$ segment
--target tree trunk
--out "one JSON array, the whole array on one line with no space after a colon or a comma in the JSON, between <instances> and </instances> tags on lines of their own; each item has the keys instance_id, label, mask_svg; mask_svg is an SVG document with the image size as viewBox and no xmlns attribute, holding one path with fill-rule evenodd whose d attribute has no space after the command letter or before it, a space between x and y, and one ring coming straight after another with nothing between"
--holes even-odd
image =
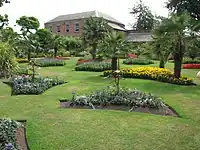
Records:
<instances>
[{"instance_id":1,"label":"tree trunk","mask_svg":"<svg viewBox=\"0 0 200 150\"><path fill-rule=\"evenodd\" d=\"M92 45L92 51L91 55L92 53L92 58L95 59L96 59L96 53L97 49L96 51L97 47L97 44L96 43Z\"/></svg>"},{"instance_id":2,"label":"tree trunk","mask_svg":"<svg viewBox=\"0 0 200 150\"><path fill-rule=\"evenodd\" d=\"M58 52L58 48L56 46L54 49L54 57L56 58Z\"/></svg>"},{"instance_id":3,"label":"tree trunk","mask_svg":"<svg viewBox=\"0 0 200 150\"><path fill-rule=\"evenodd\" d=\"M181 59L180 55L175 54L174 58L175 56L174 61L174 77L176 78L180 78L181 76L182 60L182 57Z\"/></svg>"},{"instance_id":4,"label":"tree trunk","mask_svg":"<svg viewBox=\"0 0 200 150\"><path fill-rule=\"evenodd\" d=\"M28 61L32 60L31 59L31 51L32 50L28 49Z\"/></svg>"},{"instance_id":5,"label":"tree trunk","mask_svg":"<svg viewBox=\"0 0 200 150\"><path fill-rule=\"evenodd\" d=\"M165 62L162 58L160 61L159 67L161 68L165 68Z\"/></svg>"},{"instance_id":6,"label":"tree trunk","mask_svg":"<svg viewBox=\"0 0 200 150\"><path fill-rule=\"evenodd\" d=\"M112 57L112 70L113 72L117 70L117 57Z\"/></svg>"}]
</instances>

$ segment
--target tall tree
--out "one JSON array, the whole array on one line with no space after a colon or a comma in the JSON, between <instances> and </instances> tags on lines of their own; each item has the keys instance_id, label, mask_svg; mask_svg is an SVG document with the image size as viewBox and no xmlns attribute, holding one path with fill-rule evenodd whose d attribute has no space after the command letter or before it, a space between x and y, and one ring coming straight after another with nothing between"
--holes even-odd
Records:
<instances>
[{"instance_id":1,"label":"tall tree","mask_svg":"<svg viewBox=\"0 0 200 150\"><path fill-rule=\"evenodd\" d=\"M82 40L83 38L84 43L89 44L87 45L92 46L92 51L91 53L94 60L96 57L97 47L100 42L104 39L106 34L108 30L107 25L108 27L107 22L105 22L103 18L90 17L90 18L86 20L83 28L83 36Z\"/></svg>"},{"instance_id":2,"label":"tall tree","mask_svg":"<svg viewBox=\"0 0 200 150\"><path fill-rule=\"evenodd\" d=\"M123 35L119 33L115 32L112 32L108 33L105 39L101 45L101 48L100 53L102 53L106 56L112 59L112 70L113 72L121 68L117 68L117 62L119 55L123 54L127 54L130 46L129 47L129 43L125 40Z\"/></svg>"},{"instance_id":3,"label":"tall tree","mask_svg":"<svg viewBox=\"0 0 200 150\"><path fill-rule=\"evenodd\" d=\"M168 0L167 7L169 9L174 12L178 13L182 13L186 11L194 18L197 20L200 20L200 1L198 0Z\"/></svg>"},{"instance_id":4,"label":"tall tree","mask_svg":"<svg viewBox=\"0 0 200 150\"><path fill-rule=\"evenodd\" d=\"M170 18L166 19L164 19L160 25L160 26L155 29L155 32L160 35L163 35L163 37L170 37L171 41L171 45L173 46L171 50L172 50L171 52L173 56L174 60L174 76L175 78L179 78L181 77L181 73L182 63L183 57L186 51L186 42L189 37L190 27L191 26L190 21L191 17L187 14L185 13L180 15L178 14L171 14ZM163 41L164 42L168 39L164 38ZM162 46L164 46L163 44Z\"/></svg>"},{"instance_id":5,"label":"tall tree","mask_svg":"<svg viewBox=\"0 0 200 150\"><path fill-rule=\"evenodd\" d=\"M9 22L8 17L8 16L6 13L4 16L0 15L0 30L4 28L3 27L8 25L8 20ZM10 1L6 0L0 0L0 7L2 7L4 3L10 3Z\"/></svg>"},{"instance_id":6,"label":"tall tree","mask_svg":"<svg viewBox=\"0 0 200 150\"><path fill-rule=\"evenodd\" d=\"M139 0L139 3L133 7L131 12L129 13L132 14L133 14L136 19L136 23L133 26L134 29L140 31L151 31L153 29L154 25L154 16L151 11L149 7L144 5L145 4L141 1L143 0Z\"/></svg>"},{"instance_id":7,"label":"tall tree","mask_svg":"<svg viewBox=\"0 0 200 150\"><path fill-rule=\"evenodd\" d=\"M33 17L21 16L23 17L19 17L21 18L15 22L21 27L21 30L19 30L23 33L21 35L22 37L26 42L27 49L28 59L30 62L31 56L31 51L35 50L35 39L33 37L33 33L35 33L38 29L40 25L40 24L37 18Z\"/></svg>"}]
</instances>

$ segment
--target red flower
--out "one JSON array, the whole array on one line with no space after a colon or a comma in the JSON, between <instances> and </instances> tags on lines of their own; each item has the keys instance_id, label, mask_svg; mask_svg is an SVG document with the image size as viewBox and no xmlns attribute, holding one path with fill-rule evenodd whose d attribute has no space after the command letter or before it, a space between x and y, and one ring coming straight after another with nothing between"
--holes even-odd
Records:
<instances>
[{"instance_id":1,"label":"red flower","mask_svg":"<svg viewBox=\"0 0 200 150\"><path fill-rule=\"evenodd\" d=\"M185 69L200 69L200 64L184 64L183 67Z\"/></svg>"},{"instance_id":2,"label":"red flower","mask_svg":"<svg viewBox=\"0 0 200 150\"><path fill-rule=\"evenodd\" d=\"M137 58L137 55L133 54L128 54L128 57L131 58Z\"/></svg>"}]
</instances>

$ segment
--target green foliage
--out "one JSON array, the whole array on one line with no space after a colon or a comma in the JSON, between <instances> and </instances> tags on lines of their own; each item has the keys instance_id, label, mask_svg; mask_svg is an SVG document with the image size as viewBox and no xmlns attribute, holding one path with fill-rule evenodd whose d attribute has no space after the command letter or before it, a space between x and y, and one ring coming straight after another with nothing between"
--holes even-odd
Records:
<instances>
[{"instance_id":1,"label":"green foliage","mask_svg":"<svg viewBox=\"0 0 200 150\"><path fill-rule=\"evenodd\" d=\"M160 108L164 105L161 99L161 98L156 97L151 94L147 94L138 90L135 89L121 88L118 93L117 88L113 87L109 87L105 89L100 91L95 92L87 96L76 96L74 99L74 104L79 105L90 105L88 106L95 105L123 105L133 107L135 108L140 107L156 108L156 109Z\"/></svg>"},{"instance_id":2,"label":"green foliage","mask_svg":"<svg viewBox=\"0 0 200 150\"><path fill-rule=\"evenodd\" d=\"M59 85L64 84L64 81L58 79L44 78L38 77L40 78L35 78L33 83L33 81L32 78L24 76L20 76L16 77L13 77L10 82L12 87L12 95L30 95L28 94L35 95L41 94L43 93L50 88Z\"/></svg>"},{"instance_id":3,"label":"green foliage","mask_svg":"<svg viewBox=\"0 0 200 150\"><path fill-rule=\"evenodd\" d=\"M135 24L133 26L134 29L140 31L151 31L153 29L154 25L154 16L148 6L145 6L143 2L141 1L143 0L139 0L139 3L133 7L131 12L129 12L135 16L137 20Z\"/></svg>"},{"instance_id":4,"label":"green foliage","mask_svg":"<svg viewBox=\"0 0 200 150\"><path fill-rule=\"evenodd\" d=\"M174 12L180 13L189 12L192 17L198 20L200 20L200 12L199 7L200 9L200 4L199 0L191 0L193 1L189 0L168 0L167 7L169 9Z\"/></svg>"},{"instance_id":5,"label":"green foliage","mask_svg":"<svg viewBox=\"0 0 200 150\"><path fill-rule=\"evenodd\" d=\"M16 132L17 128L21 126L21 124L13 120L7 119L0 119L0 149L3 150L17 150L18 148L18 146L16 142ZM10 149L8 148L11 147Z\"/></svg>"},{"instance_id":6,"label":"green foliage","mask_svg":"<svg viewBox=\"0 0 200 150\"><path fill-rule=\"evenodd\" d=\"M10 77L8 76L12 75L13 71L15 70L17 66L17 61L16 63L15 57L13 51L13 49L8 45L10 44L0 42L0 77Z\"/></svg>"},{"instance_id":7,"label":"green foliage","mask_svg":"<svg viewBox=\"0 0 200 150\"><path fill-rule=\"evenodd\" d=\"M151 60L150 60L143 58L129 58L125 60L124 59L123 63L129 65L146 65L153 64L155 63Z\"/></svg>"},{"instance_id":8,"label":"green foliage","mask_svg":"<svg viewBox=\"0 0 200 150\"><path fill-rule=\"evenodd\" d=\"M40 59L36 59L35 61L35 65L38 66L43 67L58 66L64 66L65 65L65 61L60 59L52 58L42 58Z\"/></svg>"},{"instance_id":9,"label":"green foliage","mask_svg":"<svg viewBox=\"0 0 200 150\"><path fill-rule=\"evenodd\" d=\"M107 32L108 32L108 26L106 21L102 18L99 18L91 17L85 21L83 29L83 33L82 38L84 43L90 45L88 46L92 46L92 49L91 54L93 55L93 59L95 59L96 55L96 52L98 44L103 40L104 40L105 37Z\"/></svg>"},{"instance_id":10,"label":"green foliage","mask_svg":"<svg viewBox=\"0 0 200 150\"><path fill-rule=\"evenodd\" d=\"M184 59L183 62L183 64L200 64L200 60L196 59L192 60L193 59Z\"/></svg>"},{"instance_id":11,"label":"green foliage","mask_svg":"<svg viewBox=\"0 0 200 150\"><path fill-rule=\"evenodd\" d=\"M101 72L106 70L110 70L111 68L111 63L109 62L97 62L93 61L95 62L90 62L81 64L75 67L75 70L78 71L86 71Z\"/></svg>"},{"instance_id":12,"label":"green foliage","mask_svg":"<svg viewBox=\"0 0 200 150\"><path fill-rule=\"evenodd\" d=\"M121 69L120 75L125 78L135 78L144 79L155 80L157 81L169 83L181 85L196 85L192 82L194 81L190 78L184 77L178 78L174 78L173 73L170 71L166 69L153 67L141 67L137 68L131 68ZM109 71L104 71L104 75L105 77L113 75L111 70Z\"/></svg>"}]
</instances>

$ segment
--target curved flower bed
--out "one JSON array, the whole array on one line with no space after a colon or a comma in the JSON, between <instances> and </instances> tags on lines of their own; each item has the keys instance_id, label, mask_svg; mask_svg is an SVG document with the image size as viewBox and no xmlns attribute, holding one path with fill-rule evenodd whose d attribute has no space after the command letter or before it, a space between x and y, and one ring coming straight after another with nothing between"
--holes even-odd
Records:
<instances>
[{"instance_id":1,"label":"curved flower bed","mask_svg":"<svg viewBox=\"0 0 200 150\"><path fill-rule=\"evenodd\" d=\"M170 70L160 68L152 67L141 67L137 68L131 68L121 69L121 71L120 75L125 78L132 78L147 79L159 81L169 83L181 85L195 85L192 79L187 77L182 77L178 79L173 77L173 72L169 71ZM105 71L103 75L106 77L111 75L112 71L110 69L109 71Z\"/></svg>"},{"instance_id":2,"label":"curved flower bed","mask_svg":"<svg viewBox=\"0 0 200 150\"><path fill-rule=\"evenodd\" d=\"M184 64L183 67L183 69L200 69L200 64Z\"/></svg>"},{"instance_id":3,"label":"curved flower bed","mask_svg":"<svg viewBox=\"0 0 200 150\"><path fill-rule=\"evenodd\" d=\"M75 68L76 71L88 71L101 72L106 70L110 70L111 68L111 63L109 62L87 62L89 63L84 63L77 66Z\"/></svg>"}]
</instances>

